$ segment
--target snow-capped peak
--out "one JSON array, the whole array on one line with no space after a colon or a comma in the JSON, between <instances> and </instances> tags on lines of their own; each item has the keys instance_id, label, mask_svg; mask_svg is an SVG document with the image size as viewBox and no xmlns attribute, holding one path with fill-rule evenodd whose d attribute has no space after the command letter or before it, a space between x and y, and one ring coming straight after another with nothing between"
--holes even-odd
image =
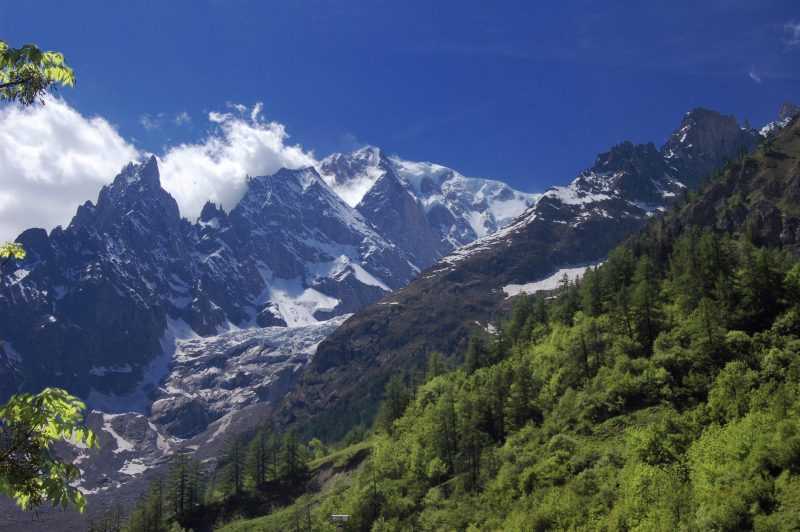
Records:
<instances>
[{"instance_id":1,"label":"snow-capped peak","mask_svg":"<svg viewBox=\"0 0 800 532\"><path fill-rule=\"evenodd\" d=\"M767 137L773 133L787 126L792 120L794 118L800 114L800 107L790 102L785 102L779 110L778 119L768 123L759 129L759 134L763 137Z\"/></svg>"},{"instance_id":2,"label":"snow-capped peak","mask_svg":"<svg viewBox=\"0 0 800 532\"><path fill-rule=\"evenodd\" d=\"M350 154L335 153L327 157L320 162L317 171L325 182L351 207L355 207L378 179L386 173L385 160L379 148L371 146L366 146Z\"/></svg>"},{"instance_id":3,"label":"snow-capped peak","mask_svg":"<svg viewBox=\"0 0 800 532\"><path fill-rule=\"evenodd\" d=\"M467 177L450 168L436 163L405 160L396 155L388 156L375 146L367 146L348 154L337 153L325 158L319 166L319 171L326 183L349 205L356 206L366 217L386 215L403 209L405 222L419 223L418 216L410 213L411 206L400 207L401 198L387 198L385 193L368 195L381 178L390 174L400 185L392 189L398 194L408 195L419 204L428 225L438 236L439 244L430 244L444 253L491 233L509 223L535 201L538 195L516 191L500 181ZM374 220L379 225L386 225L385 220ZM371 205L361 205L365 200Z\"/></svg>"}]
</instances>

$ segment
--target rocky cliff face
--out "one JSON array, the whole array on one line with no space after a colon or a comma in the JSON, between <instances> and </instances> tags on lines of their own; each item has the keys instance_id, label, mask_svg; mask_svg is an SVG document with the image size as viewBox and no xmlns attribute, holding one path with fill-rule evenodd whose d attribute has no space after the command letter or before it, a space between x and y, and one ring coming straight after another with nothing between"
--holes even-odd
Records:
<instances>
[{"instance_id":1,"label":"rocky cliff face","mask_svg":"<svg viewBox=\"0 0 800 532\"><path fill-rule=\"evenodd\" d=\"M208 203L195 225L181 218L175 200L161 188L156 159L152 158L143 164L127 166L99 195L97 204L84 203L66 229L57 228L49 235L42 229L30 229L18 237L29 253L23 263L6 266L0 279L0 335L18 356L13 369L3 373L5 389L37 389L47 385L63 386L84 397L91 391L126 393L142 379L152 361L161 351L169 319L184 322L197 334L209 335L235 327L310 324L353 311L408 283L418 270L407 253L381 236L359 213L341 200L319 177L314 169L284 170L273 176L251 178L245 197L230 214Z\"/></svg>"},{"instance_id":2,"label":"rocky cliff face","mask_svg":"<svg viewBox=\"0 0 800 532\"><path fill-rule=\"evenodd\" d=\"M331 157L323 180L315 169L283 170L274 175L250 178L245 195L230 213L208 202L195 224L181 218L175 201L162 189L156 159L127 166L99 195L97 203L82 204L68 228L27 230L18 239L29 253L25 262L4 265L0 279L0 394L58 384L87 399L93 411L87 420L102 442L100 450L69 449L83 473L81 487L97 508L109 500L131 501L176 449L191 449L200 457L213 457L228 435L263 421L264 409L294 387L298 376L314 355L318 344L352 313L405 285L422 269L459 244L477 237L470 223L481 223L481 231L490 231L530 204L531 196L516 192L501 183L459 177L449 169L421 194L391 163L375 149ZM435 174L443 168L426 163L403 163L420 165L413 175ZM54 517L47 525L55 529L72 529L76 523ZM347 189L366 184L355 202ZM490 208L502 205L496 218Z\"/></svg>"},{"instance_id":3,"label":"rocky cliff face","mask_svg":"<svg viewBox=\"0 0 800 532\"><path fill-rule=\"evenodd\" d=\"M670 137L661 150L673 170L677 172L686 186L694 187L700 184L701 180L709 176L714 170L719 168L727 161L751 150L757 142L758 136L751 130L740 127L735 118L731 116L724 116L709 110L700 108L687 113L683 119L680 126Z\"/></svg>"},{"instance_id":4,"label":"rocky cliff face","mask_svg":"<svg viewBox=\"0 0 800 532\"><path fill-rule=\"evenodd\" d=\"M188 277L186 226L180 219L175 201L161 189L155 158L143 164L127 166L112 183L101 190L97 205L88 202L81 206L68 229L55 228L49 236L41 229L29 229L18 238L28 252L26 260L12 271L7 267L0 281L0 336L8 340L20 357L18 371L4 377L18 380L26 388L37 389L46 384L63 386L85 395L92 384L103 387L127 380L134 368L143 364L159 349L159 339L166 325L165 318L170 299L161 296L172 292L171 279ZM107 368L102 378L93 368Z\"/></svg>"},{"instance_id":5,"label":"rocky cliff face","mask_svg":"<svg viewBox=\"0 0 800 532\"><path fill-rule=\"evenodd\" d=\"M452 356L461 352L471 331L489 326L511 293L515 293L565 267L600 262L612 248L703 178L704 173L752 148L757 142L756 132L742 129L732 119L700 108L687 114L661 150L651 144L635 145L626 141L599 155L592 166L578 175L569 185L548 190L509 226L455 250L406 286L353 316L321 344L301 386L288 397L283 410L313 423L313 430L338 437L342 424L331 420L352 419L358 412L368 415L375 408L388 375L400 367L410 370L423 364L428 353L437 350Z\"/></svg>"},{"instance_id":6,"label":"rocky cliff face","mask_svg":"<svg viewBox=\"0 0 800 532\"><path fill-rule=\"evenodd\" d=\"M310 325L356 311L407 284L418 273L455 247L496 229L533 202L534 196L520 193L499 182L466 178L444 167L389 158L376 148L366 148L350 154L335 154L319 164L323 177L314 169L282 170L274 175L250 178L245 195L230 213L208 202L194 224L181 218L176 201L162 188L156 158L127 166L99 195L97 203L85 202L67 228L27 230L18 239L28 251L28 259L0 271L0 337L5 341L0 368L0 388L6 396L17 389L37 389L47 385L64 386L82 397L132 393L146 385L155 390L169 363L158 362L169 349L175 327L206 337L237 328Z\"/></svg>"}]
</instances>

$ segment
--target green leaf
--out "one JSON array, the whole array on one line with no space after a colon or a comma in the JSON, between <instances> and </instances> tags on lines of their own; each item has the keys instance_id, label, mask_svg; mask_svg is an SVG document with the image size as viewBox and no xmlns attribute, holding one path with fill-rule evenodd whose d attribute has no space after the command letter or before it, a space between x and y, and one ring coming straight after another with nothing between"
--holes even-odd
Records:
<instances>
[{"instance_id":1,"label":"green leaf","mask_svg":"<svg viewBox=\"0 0 800 532\"><path fill-rule=\"evenodd\" d=\"M18 243L8 243L0 245L0 259L11 258L18 260L22 260L26 257L26 253L22 245Z\"/></svg>"}]
</instances>

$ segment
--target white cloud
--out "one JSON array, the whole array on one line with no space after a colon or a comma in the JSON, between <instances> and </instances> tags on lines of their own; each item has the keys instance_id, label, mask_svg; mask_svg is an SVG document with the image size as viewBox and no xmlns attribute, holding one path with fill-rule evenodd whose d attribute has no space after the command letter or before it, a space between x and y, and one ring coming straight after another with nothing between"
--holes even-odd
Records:
<instances>
[{"instance_id":1,"label":"white cloud","mask_svg":"<svg viewBox=\"0 0 800 532\"><path fill-rule=\"evenodd\" d=\"M83 116L61 99L47 98L46 105L23 108L17 105L0 106L0 241L13 239L23 230L30 227L43 227L49 230L56 225L67 225L79 204L87 200L96 201L100 187L111 182L125 164L141 157L141 152L123 137L104 118ZM288 135L283 124L266 121L262 116L263 106L259 103L251 108L231 103L232 113L211 112L207 115L212 128L201 141L168 147L159 157L162 185L178 202L182 215L192 220L198 216L205 202L210 200L223 205L228 210L234 207L245 191L247 176L272 174L282 167L294 168L315 165L314 155L300 146L288 144Z\"/></svg>"},{"instance_id":2,"label":"white cloud","mask_svg":"<svg viewBox=\"0 0 800 532\"><path fill-rule=\"evenodd\" d=\"M750 79L757 83L761 84L762 82L762 78L755 71L751 69L748 73L748 75Z\"/></svg>"},{"instance_id":3,"label":"white cloud","mask_svg":"<svg viewBox=\"0 0 800 532\"><path fill-rule=\"evenodd\" d=\"M175 124L179 126L184 125L191 123L191 116L186 111L182 111L176 115L174 120Z\"/></svg>"},{"instance_id":4,"label":"white cloud","mask_svg":"<svg viewBox=\"0 0 800 532\"><path fill-rule=\"evenodd\" d=\"M88 199L95 200L99 189L116 175L124 164L139 157L138 150L119 135L112 125L102 117L84 117L61 99L47 97L44 104L23 108L17 105L0 106L0 241L13 239L23 230L30 227L44 227L49 229L57 225L66 225L74 214L76 206Z\"/></svg>"},{"instance_id":5,"label":"white cloud","mask_svg":"<svg viewBox=\"0 0 800 532\"><path fill-rule=\"evenodd\" d=\"M240 104L228 104L239 114L211 112L207 118L216 126L202 142L183 144L169 148L160 158L162 186L175 197L180 206L182 214L191 220L197 217L206 201L214 201L229 210L235 206L245 191L247 176L272 174L282 167L295 168L314 165L315 161L312 153L305 151L301 146L287 144L288 136L283 125L276 122L267 122L262 117L263 104L257 103L247 114L248 108Z\"/></svg>"},{"instance_id":6,"label":"white cloud","mask_svg":"<svg viewBox=\"0 0 800 532\"><path fill-rule=\"evenodd\" d=\"M785 36L784 41L788 46L800 46L800 22L791 21L785 24L784 27Z\"/></svg>"},{"instance_id":7,"label":"white cloud","mask_svg":"<svg viewBox=\"0 0 800 532\"><path fill-rule=\"evenodd\" d=\"M148 131L157 129L161 128L165 118L165 113L151 114L147 114L147 113L140 116L139 123Z\"/></svg>"},{"instance_id":8,"label":"white cloud","mask_svg":"<svg viewBox=\"0 0 800 532\"><path fill-rule=\"evenodd\" d=\"M232 109L234 109L239 112L238 113L243 115L247 110L247 108L245 105L238 103L230 102L226 102L226 106Z\"/></svg>"}]
</instances>

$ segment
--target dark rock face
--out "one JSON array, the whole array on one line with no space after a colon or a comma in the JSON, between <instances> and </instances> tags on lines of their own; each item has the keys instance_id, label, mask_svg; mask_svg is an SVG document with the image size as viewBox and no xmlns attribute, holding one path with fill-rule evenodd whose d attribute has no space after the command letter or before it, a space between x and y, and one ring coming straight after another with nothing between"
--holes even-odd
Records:
<instances>
[{"instance_id":1,"label":"dark rock face","mask_svg":"<svg viewBox=\"0 0 800 532\"><path fill-rule=\"evenodd\" d=\"M660 151L652 144L635 145L627 141L598 156L593 166L580 173L567 187L555 187L545 192L539 200L507 227L454 251L422 274L409 285L361 311L323 341L298 390L289 396L282 415L308 423L309 430L337 437L345 427L334 420L373 413L385 381L394 369L421 367L429 352L436 350L454 356L463 351L468 334L494 320L507 301L504 287L540 280L564 266L594 263L603 259L611 249L671 203L687 186L694 186L709 172L756 144L756 132L742 130L733 119L709 111L695 110L685 116L680 126Z\"/></svg>"},{"instance_id":2,"label":"dark rock face","mask_svg":"<svg viewBox=\"0 0 800 532\"><path fill-rule=\"evenodd\" d=\"M97 204L84 203L66 229L57 228L49 235L42 229L26 230L18 238L29 254L21 264L8 264L0 274L0 334L21 358L17 365L1 367L6 395L16 386L34 390L50 385L62 386L85 398L91 387L102 392L126 393L140 381L148 364L162 349L168 322L181 319L199 335L212 335L232 324L243 327L297 325L353 311L380 298L387 291L407 284L416 271L410 256L376 232L357 211L345 204L311 169L284 170L273 176L252 178L244 198L230 214L209 202L194 225L181 218L176 202L161 186L155 157L142 164L129 164L99 195Z\"/></svg>"},{"instance_id":3,"label":"dark rock face","mask_svg":"<svg viewBox=\"0 0 800 532\"><path fill-rule=\"evenodd\" d=\"M698 186L703 178L707 177L726 162L734 159L742 153L750 151L758 142L758 135L753 131L741 128L734 117L722 115L716 112L700 108L691 111L685 115L679 128L670 137L662 150L669 163L679 174L684 184L690 187Z\"/></svg>"},{"instance_id":4,"label":"dark rock face","mask_svg":"<svg viewBox=\"0 0 800 532\"><path fill-rule=\"evenodd\" d=\"M67 229L56 228L48 238L42 229L25 231L18 240L32 251L20 268L4 273L0 287L0 336L8 339L22 358L19 370L25 387L36 390L46 384L66 387L78 393L87 393L90 368L128 363L142 365L159 349L159 339L165 327L166 306L159 294L169 293L168 275L185 276L189 273L183 258L186 254L185 226L179 217L177 204L160 186L155 158L143 164L126 166L110 186L102 188L97 206L87 203L80 207L74 220Z\"/></svg>"},{"instance_id":5,"label":"dark rock face","mask_svg":"<svg viewBox=\"0 0 800 532\"><path fill-rule=\"evenodd\" d=\"M800 254L800 212L798 208L800 196L800 120L794 118L788 122L748 157L733 164L729 171L708 186L697 200L665 221L670 230L676 230L683 224L713 227L733 233L743 234L759 245L780 247L795 254Z\"/></svg>"},{"instance_id":6,"label":"dark rock face","mask_svg":"<svg viewBox=\"0 0 800 532\"><path fill-rule=\"evenodd\" d=\"M778 117L779 121L787 121L792 119L800 114L800 106L797 105L791 102L786 102L782 104L779 110Z\"/></svg>"},{"instance_id":7,"label":"dark rock face","mask_svg":"<svg viewBox=\"0 0 800 532\"><path fill-rule=\"evenodd\" d=\"M384 175L378 179L356 208L380 232L412 255L414 263L424 266L432 264L450 249L433 228L420 201L405 188L390 166L386 163Z\"/></svg>"},{"instance_id":8,"label":"dark rock face","mask_svg":"<svg viewBox=\"0 0 800 532\"><path fill-rule=\"evenodd\" d=\"M181 396L172 396L167 399L160 399L153 403L151 410L151 419L169 433L181 438L186 438L199 433L206 429L210 420L207 412L209 407L203 404L200 399Z\"/></svg>"}]
</instances>

